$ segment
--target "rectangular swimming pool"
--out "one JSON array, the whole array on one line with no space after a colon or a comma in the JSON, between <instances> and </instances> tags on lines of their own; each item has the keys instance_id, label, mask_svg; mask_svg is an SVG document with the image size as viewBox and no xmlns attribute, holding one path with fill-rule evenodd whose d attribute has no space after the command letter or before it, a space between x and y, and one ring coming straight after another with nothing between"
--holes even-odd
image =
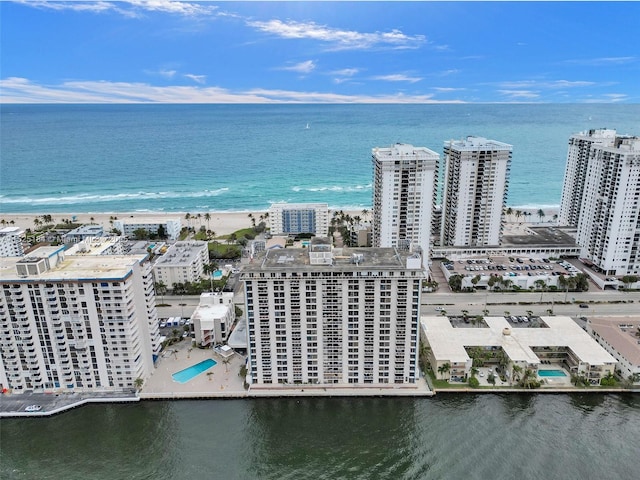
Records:
<instances>
[{"instance_id":1,"label":"rectangular swimming pool","mask_svg":"<svg viewBox=\"0 0 640 480\"><path fill-rule=\"evenodd\" d=\"M173 374L172 375L173 380L179 383L185 383L189 381L207 370L212 367L215 366L217 362L211 359L207 359L205 360Z\"/></svg>"},{"instance_id":2,"label":"rectangular swimming pool","mask_svg":"<svg viewBox=\"0 0 640 480\"><path fill-rule=\"evenodd\" d=\"M567 376L565 372L561 370L557 369L546 369L544 370L538 370L538 375L541 377L565 377Z\"/></svg>"}]
</instances>

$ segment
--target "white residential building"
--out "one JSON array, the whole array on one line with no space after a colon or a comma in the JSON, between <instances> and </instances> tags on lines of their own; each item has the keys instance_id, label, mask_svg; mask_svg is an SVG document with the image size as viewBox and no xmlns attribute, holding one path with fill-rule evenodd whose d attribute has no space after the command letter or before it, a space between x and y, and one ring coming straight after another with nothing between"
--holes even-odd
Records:
<instances>
[{"instance_id":1,"label":"white residential building","mask_svg":"<svg viewBox=\"0 0 640 480\"><path fill-rule=\"evenodd\" d=\"M88 238L97 237L103 236L104 232L102 225L94 224L89 224L87 225L83 225L64 234L62 238L64 243L75 243L80 242Z\"/></svg>"},{"instance_id":2,"label":"white residential building","mask_svg":"<svg viewBox=\"0 0 640 480\"><path fill-rule=\"evenodd\" d=\"M155 262L153 269L156 282L163 282L169 289L175 283L198 282L204 277L204 265L209 263L208 243L203 241L179 241L169 247L165 253Z\"/></svg>"},{"instance_id":3,"label":"white residential building","mask_svg":"<svg viewBox=\"0 0 640 480\"><path fill-rule=\"evenodd\" d=\"M150 217L130 217L128 218L117 219L113 221L113 227L121 232L122 235L129 237L134 237L134 232L139 229L143 229L150 233L157 234L160 227L163 228L167 239L171 241L177 240L180 234L181 228L181 220L179 217L173 218L168 218L162 217L158 218Z\"/></svg>"},{"instance_id":4,"label":"white residential building","mask_svg":"<svg viewBox=\"0 0 640 480\"><path fill-rule=\"evenodd\" d=\"M497 246L501 243L502 227L502 215L506 200L512 151L512 145L480 137L469 136L464 140L452 140L444 143L444 182L442 202L442 222L440 242L442 246Z\"/></svg>"},{"instance_id":5,"label":"white residential building","mask_svg":"<svg viewBox=\"0 0 640 480\"><path fill-rule=\"evenodd\" d=\"M611 146L591 146L589 153L582 197L582 204L578 218L576 242L581 248L582 257L593 263L594 268L609 276L640 275L640 137L625 137L617 136Z\"/></svg>"},{"instance_id":6,"label":"white residential building","mask_svg":"<svg viewBox=\"0 0 640 480\"><path fill-rule=\"evenodd\" d=\"M324 203L300 203L296 204L282 203L273 203L269 209L269 217L270 231L271 235L283 235L305 233L312 233L318 236L328 236L329 216L328 204Z\"/></svg>"},{"instance_id":7,"label":"white residential building","mask_svg":"<svg viewBox=\"0 0 640 480\"><path fill-rule=\"evenodd\" d=\"M420 256L392 248L354 248L332 249L329 240L315 237L308 248L270 249L242 269L241 278L245 285L246 311L249 341L248 363L249 381L253 387L268 387L279 384L318 384L329 387L362 386L397 384L414 387L418 379L418 328L421 288L424 272Z\"/></svg>"},{"instance_id":8,"label":"white residential building","mask_svg":"<svg viewBox=\"0 0 640 480\"><path fill-rule=\"evenodd\" d=\"M196 343L204 347L211 347L226 342L235 318L235 308L233 302L234 292L207 292L201 294L199 304L191 317L191 322L193 325Z\"/></svg>"},{"instance_id":9,"label":"white residential building","mask_svg":"<svg viewBox=\"0 0 640 480\"><path fill-rule=\"evenodd\" d=\"M115 236L110 236L108 237L88 237L81 241L70 246L65 253L67 255L124 255L123 237ZM147 251L139 253L143 255L147 255Z\"/></svg>"},{"instance_id":10,"label":"white residential building","mask_svg":"<svg viewBox=\"0 0 640 480\"><path fill-rule=\"evenodd\" d=\"M559 223L565 225L576 227L578 224L587 174L587 168L593 147L612 146L616 136L616 131L608 129L592 129L572 135L569 140L567 158L559 216Z\"/></svg>"},{"instance_id":11,"label":"white residential building","mask_svg":"<svg viewBox=\"0 0 640 480\"><path fill-rule=\"evenodd\" d=\"M15 393L27 391L117 391L134 389L136 378L147 379L153 372L155 358L160 350L157 315L151 268L146 256L65 256L63 247L41 247L25 258L0 258L0 384Z\"/></svg>"},{"instance_id":12,"label":"white residential building","mask_svg":"<svg viewBox=\"0 0 640 480\"><path fill-rule=\"evenodd\" d=\"M24 254L22 242L24 238L24 231L18 227L7 227L0 229L0 257L16 257L21 256Z\"/></svg>"},{"instance_id":13,"label":"white residential building","mask_svg":"<svg viewBox=\"0 0 640 480\"><path fill-rule=\"evenodd\" d=\"M387 148L373 148L372 153L374 172L373 201L373 228L372 243L374 247L395 247L406 249L419 246L425 254L429 251L431 231L432 212L434 207L437 191L437 175L439 155L428 148L399 143Z\"/></svg>"}]
</instances>

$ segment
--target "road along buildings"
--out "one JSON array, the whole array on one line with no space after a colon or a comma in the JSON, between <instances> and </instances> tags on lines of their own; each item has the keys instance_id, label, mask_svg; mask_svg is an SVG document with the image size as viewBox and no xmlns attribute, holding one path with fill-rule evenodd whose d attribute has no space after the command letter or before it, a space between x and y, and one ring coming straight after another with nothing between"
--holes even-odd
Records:
<instances>
[{"instance_id":1,"label":"road along buildings","mask_svg":"<svg viewBox=\"0 0 640 480\"><path fill-rule=\"evenodd\" d=\"M432 368L440 379L464 381L471 373L473 362L469 352L475 348L484 353L489 366L501 368L501 372L511 381L519 375L514 374L514 365L522 372L529 370L545 379L544 375L549 371L561 376L573 375L586 378L588 382L595 385L599 384L601 379L614 372L617 361L599 345L569 317L561 316L540 317L538 328L515 328L503 317L484 317L483 321L486 326L478 327L464 324L456 328L446 316L422 316L421 321L421 334L425 343L430 349L430 360ZM501 366L500 357L504 358Z\"/></svg>"},{"instance_id":2,"label":"road along buildings","mask_svg":"<svg viewBox=\"0 0 640 480\"><path fill-rule=\"evenodd\" d=\"M407 250L419 246L426 256L429 251L431 231L432 212L437 192L437 175L439 155L428 148L399 143L387 148L373 148L372 155L374 172L373 189L373 230L372 241L374 247L395 247Z\"/></svg>"},{"instance_id":3,"label":"road along buildings","mask_svg":"<svg viewBox=\"0 0 640 480\"><path fill-rule=\"evenodd\" d=\"M418 327L421 287L424 274L421 256L393 248L351 248L333 249L327 239L313 238L309 247L268 250L242 269L241 278L245 286L247 324L249 341L248 358L248 381L252 387L313 384L326 387L391 386L415 387L419 375L417 363Z\"/></svg>"},{"instance_id":4,"label":"road along buildings","mask_svg":"<svg viewBox=\"0 0 640 480\"><path fill-rule=\"evenodd\" d=\"M442 213L442 225L440 231L440 245L445 246L497 246L501 242L503 210L506 204L509 174L513 147L505 143L480 137L469 136L464 140L452 140L444 143L444 181Z\"/></svg>"},{"instance_id":5,"label":"road along buildings","mask_svg":"<svg viewBox=\"0 0 640 480\"><path fill-rule=\"evenodd\" d=\"M160 349L156 308L151 267L146 256L90 255L65 255L63 247L42 247L23 258L0 258L0 385L14 393L57 391L121 391L135 388L137 379L145 380L153 373L154 360Z\"/></svg>"}]
</instances>

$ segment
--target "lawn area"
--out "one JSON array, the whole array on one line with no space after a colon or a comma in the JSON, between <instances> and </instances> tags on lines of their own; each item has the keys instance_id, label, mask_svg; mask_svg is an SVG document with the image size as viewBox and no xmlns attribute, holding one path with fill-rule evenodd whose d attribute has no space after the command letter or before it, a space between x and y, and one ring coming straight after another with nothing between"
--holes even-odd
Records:
<instances>
[{"instance_id":1,"label":"lawn area","mask_svg":"<svg viewBox=\"0 0 640 480\"><path fill-rule=\"evenodd\" d=\"M239 245L231 245L219 243L210 242L208 246L210 258L236 258L241 255L241 251Z\"/></svg>"}]
</instances>

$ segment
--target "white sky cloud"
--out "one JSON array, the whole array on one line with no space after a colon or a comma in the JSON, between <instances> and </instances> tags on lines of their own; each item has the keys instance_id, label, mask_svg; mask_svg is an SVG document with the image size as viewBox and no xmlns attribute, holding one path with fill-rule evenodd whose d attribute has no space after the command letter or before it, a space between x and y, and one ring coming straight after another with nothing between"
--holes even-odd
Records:
<instances>
[{"instance_id":1,"label":"white sky cloud","mask_svg":"<svg viewBox=\"0 0 640 480\"><path fill-rule=\"evenodd\" d=\"M595 82L587 81L576 81L558 80L550 81L528 80L519 81L503 82L499 83L500 87L508 89L515 88L515 89L524 88L547 88L549 89L562 88L583 87L595 85Z\"/></svg>"},{"instance_id":2,"label":"white sky cloud","mask_svg":"<svg viewBox=\"0 0 640 480\"><path fill-rule=\"evenodd\" d=\"M311 60L301 62L297 64L278 68L282 70L290 71L307 74L311 72L316 69L316 63Z\"/></svg>"},{"instance_id":3,"label":"white sky cloud","mask_svg":"<svg viewBox=\"0 0 640 480\"><path fill-rule=\"evenodd\" d=\"M540 97L540 93L528 90L497 90L502 95L507 96L513 99L535 99Z\"/></svg>"},{"instance_id":4,"label":"white sky cloud","mask_svg":"<svg viewBox=\"0 0 640 480\"><path fill-rule=\"evenodd\" d=\"M2 102L6 104L15 103L263 103L439 103L463 103L462 101L450 100L444 102L434 99L432 94L420 95L408 95L400 93L389 93L377 95L345 95L322 92L308 92L289 90L250 89L236 92L217 87L185 86L157 86L144 83L111 82L103 81L71 81L56 85L40 85L25 78L11 77L0 81L0 88L3 92Z\"/></svg>"},{"instance_id":5,"label":"white sky cloud","mask_svg":"<svg viewBox=\"0 0 640 480\"><path fill-rule=\"evenodd\" d=\"M109 1L57 1L35 0L12 0L18 3L35 8L57 10L68 10L82 12L91 12L95 13L116 12L128 17L135 17L139 15L139 12L151 11L189 16L211 15L218 7L216 6L199 3L165 0L147 0Z\"/></svg>"},{"instance_id":6,"label":"white sky cloud","mask_svg":"<svg viewBox=\"0 0 640 480\"><path fill-rule=\"evenodd\" d=\"M423 79L420 77L413 77L403 74L392 74L388 75L383 75L371 77L375 80L387 81L392 82L404 82L415 83L420 81Z\"/></svg>"},{"instance_id":7,"label":"white sky cloud","mask_svg":"<svg viewBox=\"0 0 640 480\"><path fill-rule=\"evenodd\" d=\"M567 60L563 63L576 65L589 66L607 66L611 65L632 63L637 61L639 57L633 56L623 56L619 57L602 57L587 59L573 59Z\"/></svg>"},{"instance_id":8,"label":"white sky cloud","mask_svg":"<svg viewBox=\"0 0 640 480\"><path fill-rule=\"evenodd\" d=\"M188 78L200 84L204 84L206 81L207 76L205 75L185 74L184 73L184 77Z\"/></svg>"},{"instance_id":9,"label":"white sky cloud","mask_svg":"<svg viewBox=\"0 0 640 480\"><path fill-rule=\"evenodd\" d=\"M380 32L366 33L349 30L341 30L310 22L281 21L277 19L266 21L247 21L247 25L260 31L288 39L307 39L316 40L331 44L337 49L365 49L380 46L399 48L416 48L426 42L425 36L421 35L409 36L398 30L392 30L388 32Z\"/></svg>"}]
</instances>

